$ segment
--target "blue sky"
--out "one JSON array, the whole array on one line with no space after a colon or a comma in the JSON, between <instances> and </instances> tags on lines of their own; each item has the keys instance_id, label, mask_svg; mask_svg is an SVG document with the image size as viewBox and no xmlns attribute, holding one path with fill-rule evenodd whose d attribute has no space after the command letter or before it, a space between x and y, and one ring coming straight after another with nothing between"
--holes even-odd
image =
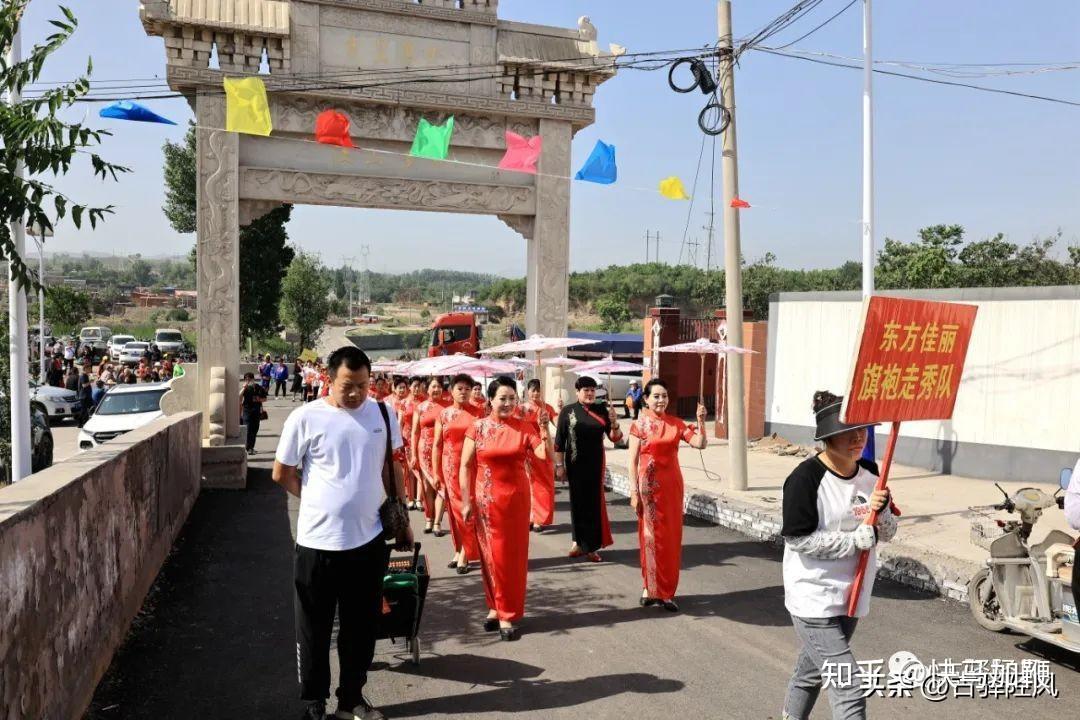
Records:
<instances>
[{"instance_id":1,"label":"blue sky","mask_svg":"<svg viewBox=\"0 0 1080 720\"><path fill-rule=\"evenodd\" d=\"M1080 244L1080 108L879 76L876 83L877 236L912 240L918 228L935 223L959 223L974 240L1001 231L1018 244L1062 230L1066 244ZM772 251L786 267L824 267L859 258L861 191L861 72L748 52L736 76L741 195L756 206L742 214L742 248L750 260ZM702 140L695 121L704 100L700 94L678 95L667 89L666 72L625 71L599 89L596 125L579 132L574 141L574 165L583 162L598 137L617 146L621 178L616 186L573 184L571 268L579 270L643 260L645 230L661 231L660 260L676 262L687 221L687 206L641 190L674 173L691 186ZM965 0L876 0L875 53L878 59L947 63L1080 61L1080 5L1071 0L1042 0L1037 3ZM519 276L525 273L525 242L495 218L403 212L297 207L288 229L293 242L334 266L369 243L371 269L396 272L425 267L445 267ZM117 211L96 232L60 225L52 249L157 255L186 254L195 239L172 232L162 213L161 142L180 139L190 112L184 100L150 102L153 109L182 123L180 128L99 120L91 104L90 123L113 130L102 154L135 170L118 184L103 184L84 169L72 173L58 184L79 200L117 205ZM614 41L634 52L694 47L715 41L715 3L710 0L671 0L661 3L638 0L500 0L500 18L574 28L578 15L590 15L602 47ZM163 41L144 35L135 0L69 0L81 23L75 39L46 66L43 80L71 79L92 55L95 80L164 76ZM971 80L979 84L1080 101L1080 71ZM797 47L855 57L861 53L861 13L858 5ZM788 8L793 0L738 0L733 4L735 36L746 36ZM32 0L23 33L26 45L45 36L47 19L59 13L53 0ZM708 194L708 149L689 231L704 240ZM847 0L831 0L776 41L791 41L846 4ZM722 237L718 230L713 257L722 256Z\"/></svg>"}]
</instances>

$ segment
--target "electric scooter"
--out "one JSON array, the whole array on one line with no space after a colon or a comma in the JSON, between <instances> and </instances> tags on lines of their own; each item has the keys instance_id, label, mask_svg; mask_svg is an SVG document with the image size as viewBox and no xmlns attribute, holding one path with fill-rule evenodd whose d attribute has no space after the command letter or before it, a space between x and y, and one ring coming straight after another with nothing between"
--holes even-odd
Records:
<instances>
[{"instance_id":1,"label":"electric scooter","mask_svg":"<svg viewBox=\"0 0 1080 720\"><path fill-rule=\"evenodd\" d=\"M997 505L969 508L984 517L972 522L971 539L975 544L989 549L991 557L986 561L987 567L979 571L968 583L969 606L973 617L980 626L994 632L1012 631L1032 637L1080 654L1080 623L1070 584L1080 581L1073 573L1076 563L1073 536L1058 530L1051 531L1041 543L1029 546L1028 541L1034 525L1045 509L1055 506L1064 508L1064 497L1059 493L1067 488L1071 477L1071 470L1062 470L1059 490L1052 496L1037 488L1022 488L1011 496L995 483L1006 499ZM1019 514L1020 520L986 519L985 510L1005 511Z\"/></svg>"}]
</instances>

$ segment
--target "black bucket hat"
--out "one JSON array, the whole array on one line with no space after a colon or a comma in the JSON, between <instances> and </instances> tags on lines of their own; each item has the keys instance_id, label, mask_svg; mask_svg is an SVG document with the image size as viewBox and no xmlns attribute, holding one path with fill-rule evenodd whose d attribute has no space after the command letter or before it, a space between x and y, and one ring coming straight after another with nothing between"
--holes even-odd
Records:
<instances>
[{"instance_id":1,"label":"black bucket hat","mask_svg":"<svg viewBox=\"0 0 1080 720\"><path fill-rule=\"evenodd\" d=\"M844 399L840 398L837 401L823 408L816 413L816 431L814 440L819 441L851 430L875 426L879 423L846 424L840 420L840 413Z\"/></svg>"}]
</instances>

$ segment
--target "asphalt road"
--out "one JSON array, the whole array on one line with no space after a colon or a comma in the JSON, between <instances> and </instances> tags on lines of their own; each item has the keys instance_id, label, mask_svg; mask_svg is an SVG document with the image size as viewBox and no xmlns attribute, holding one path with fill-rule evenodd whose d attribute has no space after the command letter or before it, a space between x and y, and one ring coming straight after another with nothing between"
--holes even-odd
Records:
<instances>
[{"instance_id":1,"label":"asphalt road","mask_svg":"<svg viewBox=\"0 0 1080 720\"><path fill-rule=\"evenodd\" d=\"M420 534L433 574L421 631L421 666L408 665L403 647L380 641L367 694L391 718L447 717L606 718L778 718L798 646L783 603L780 550L687 518L679 614L637 606L640 584L635 518L624 499L609 504L616 542L599 565L569 559L568 497L559 490L556 527L531 537L529 591L521 641L508 644L481 630L485 610L479 572L460 577L445 568L450 552L449 539ZM246 492L208 491L201 495L177 545L126 642L98 691L88 718L296 718L304 706L296 699L291 597L291 548L296 503L270 482L267 468L288 403L273 403ZM976 718L1020 716L1027 720L1071 718L1080 704L1078 660L1041 643L979 630L964 607L879 580L869 617L860 624L853 643L857 658L887 660L898 651L912 651L921 661L1048 658L1060 697L928 701L920 697L870 699L870 715L876 718ZM813 718L831 717L823 694Z\"/></svg>"},{"instance_id":2,"label":"asphalt road","mask_svg":"<svg viewBox=\"0 0 1080 720\"><path fill-rule=\"evenodd\" d=\"M79 452L78 443L78 437L79 429L75 421L66 418L62 420L55 420L50 422L54 445L54 463L68 458Z\"/></svg>"}]
</instances>

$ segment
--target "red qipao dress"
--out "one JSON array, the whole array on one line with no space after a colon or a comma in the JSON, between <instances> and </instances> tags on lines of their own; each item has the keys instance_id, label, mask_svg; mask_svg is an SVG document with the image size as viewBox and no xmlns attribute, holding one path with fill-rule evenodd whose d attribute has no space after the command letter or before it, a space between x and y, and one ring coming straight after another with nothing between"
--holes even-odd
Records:
<instances>
[{"instance_id":1,"label":"red qipao dress","mask_svg":"<svg viewBox=\"0 0 1080 720\"><path fill-rule=\"evenodd\" d=\"M531 492L526 471L526 456L541 444L538 435L529 431L524 422L513 418L501 420L488 417L477 421L469 429L466 436L474 441L476 448L476 463L473 488L477 534L481 559L486 600L489 608L496 612L499 620L515 622L524 615L528 561Z\"/></svg>"},{"instance_id":2,"label":"red qipao dress","mask_svg":"<svg viewBox=\"0 0 1080 720\"><path fill-rule=\"evenodd\" d=\"M442 428L441 437L442 449L440 474L449 501L451 533L455 551L464 548L467 562L480 560L479 549L476 534L475 518L465 523L462 513L462 499L459 475L462 452L466 434L480 416L480 412L470 405L466 405L462 410L452 406L446 408L439 414L439 422Z\"/></svg>"},{"instance_id":3,"label":"red qipao dress","mask_svg":"<svg viewBox=\"0 0 1080 720\"><path fill-rule=\"evenodd\" d=\"M678 449L681 441L690 442L696 432L679 419L666 414L659 416L649 409L631 425L630 434L640 440L637 483L640 502L639 532L640 558L644 587L649 597L667 600L675 597L680 573L682 544L684 483L678 461Z\"/></svg>"},{"instance_id":4,"label":"red qipao dress","mask_svg":"<svg viewBox=\"0 0 1080 720\"><path fill-rule=\"evenodd\" d=\"M406 454L406 463L405 467L406 477L406 489L409 502L416 501L417 489L414 473L417 467L416 460L413 456L411 440L414 414L419 403L411 396L407 396L401 403L400 416L402 437Z\"/></svg>"},{"instance_id":5,"label":"red qipao dress","mask_svg":"<svg viewBox=\"0 0 1080 720\"><path fill-rule=\"evenodd\" d=\"M447 405L443 401L429 399L420 404L415 411L420 417L419 427L420 435L418 446L419 457L418 462L419 466L423 471L420 478L425 481L428 476L434 478L434 472L431 465L434 441L434 427L439 415Z\"/></svg>"},{"instance_id":6,"label":"red qipao dress","mask_svg":"<svg viewBox=\"0 0 1080 720\"><path fill-rule=\"evenodd\" d=\"M528 458L528 468L532 496L531 505L531 523L542 526L548 526L554 523L555 497L554 458L550 456L544 461L530 454ZM529 403L520 406L520 415L530 432L535 432L538 437L540 433L539 416L539 407ZM545 403L543 407L553 421L558 415L551 406Z\"/></svg>"}]
</instances>

